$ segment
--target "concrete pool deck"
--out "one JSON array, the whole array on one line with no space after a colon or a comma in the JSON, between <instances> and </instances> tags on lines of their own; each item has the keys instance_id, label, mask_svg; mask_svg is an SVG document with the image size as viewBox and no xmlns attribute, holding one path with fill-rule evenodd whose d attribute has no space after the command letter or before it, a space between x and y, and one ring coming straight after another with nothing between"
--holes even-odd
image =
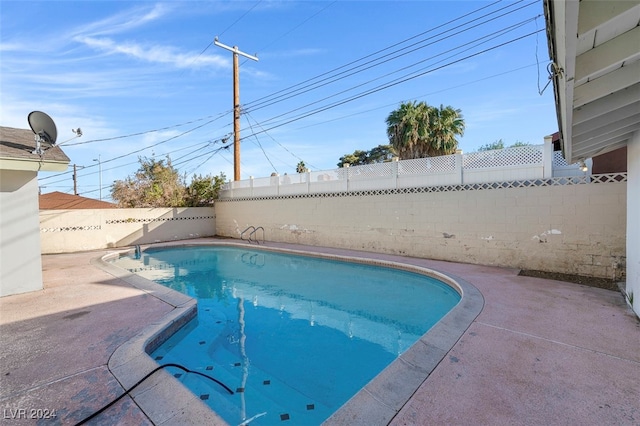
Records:
<instances>
[{"instance_id":1,"label":"concrete pool deck","mask_svg":"<svg viewBox=\"0 0 640 426\"><path fill-rule=\"evenodd\" d=\"M270 247L348 255L415 265L458 277L474 285L485 299L482 310L442 360L391 420L391 425L472 424L599 424L640 425L640 322L626 305L620 293L576 284L517 275L519 270L288 244L266 243ZM109 250L79 253L42 256L44 290L0 298L0 402L3 424L74 424L88 416L122 393L122 387L108 366L113 353L152 325L164 323L185 301L166 302L91 264ZM90 424L153 424L130 397L126 396L95 419ZM173 416L164 417L155 424L184 424L186 417L193 424L203 424L208 416L204 405L178 401L173 403L183 408ZM144 388L140 390L135 399L144 399ZM146 402L163 407L164 400ZM158 383L152 378L146 389ZM53 409L57 417L46 419Z\"/></svg>"}]
</instances>

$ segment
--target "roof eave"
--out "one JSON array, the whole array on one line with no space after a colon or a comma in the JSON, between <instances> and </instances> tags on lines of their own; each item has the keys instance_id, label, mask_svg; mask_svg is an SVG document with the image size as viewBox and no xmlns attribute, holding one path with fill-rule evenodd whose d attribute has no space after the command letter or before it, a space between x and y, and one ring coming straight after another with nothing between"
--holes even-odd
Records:
<instances>
[{"instance_id":1,"label":"roof eave","mask_svg":"<svg viewBox=\"0 0 640 426\"><path fill-rule=\"evenodd\" d=\"M66 171L70 162L45 160L37 161L26 159L0 157L0 170L29 171L52 171L50 172Z\"/></svg>"},{"instance_id":2,"label":"roof eave","mask_svg":"<svg viewBox=\"0 0 640 426\"><path fill-rule=\"evenodd\" d=\"M574 0L559 2L551 0L544 0L544 6L549 52L552 63L554 93L560 137L560 142L563 154L569 163L574 163L572 152L572 126L574 87L576 39L566 36L566 34L577 34L579 2Z\"/></svg>"}]
</instances>

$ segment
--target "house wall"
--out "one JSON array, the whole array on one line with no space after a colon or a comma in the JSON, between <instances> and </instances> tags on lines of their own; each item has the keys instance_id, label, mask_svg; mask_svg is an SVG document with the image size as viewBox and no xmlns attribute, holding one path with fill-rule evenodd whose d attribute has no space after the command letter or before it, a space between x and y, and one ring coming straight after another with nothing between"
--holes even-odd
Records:
<instances>
[{"instance_id":1,"label":"house wall","mask_svg":"<svg viewBox=\"0 0 640 426\"><path fill-rule=\"evenodd\" d=\"M0 217L0 232L2 236L2 244L0 244L0 297L15 294L43 289L39 226L38 219L38 194L37 173L33 171L0 170L0 202L2 213Z\"/></svg>"},{"instance_id":2,"label":"house wall","mask_svg":"<svg viewBox=\"0 0 640 426\"><path fill-rule=\"evenodd\" d=\"M627 195L627 272L626 291L627 295L633 295L633 309L638 316L640 316L640 133L637 131L627 146L627 164L628 172Z\"/></svg>"},{"instance_id":3,"label":"house wall","mask_svg":"<svg viewBox=\"0 0 640 426\"><path fill-rule=\"evenodd\" d=\"M593 157L593 162L592 173L594 174L627 172L627 146Z\"/></svg>"},{"instance_id":4,"label":"house wall","mask_svg":"<svg viewBox=\"0 0 640 426\"><path fill-rule=\"evenodd\" d=\"M331 194L236 200L221 200L216 203L216 230L218 235L238 238L243 230L250 225L264 227L266 240L374 251L436 259L611 278L623 278L625 258L626 182L574 184L541 186L472 190L462 190L458 187L448 187L422 192L402 191L394 193L376 192Z\"/></svg>"},{"instance_id":5,"label":"house wall","mask_svg":"<svg viewBox=\"0 0 640 426\"><path fill-rule=\"evenodd\" d=\"M159 208L48 210L40 211L40 230L42 254L71 252L120 247L211 236L215 235L215 215L213 207L194 207L192 208Z\"/></svg>"}]
</instances>

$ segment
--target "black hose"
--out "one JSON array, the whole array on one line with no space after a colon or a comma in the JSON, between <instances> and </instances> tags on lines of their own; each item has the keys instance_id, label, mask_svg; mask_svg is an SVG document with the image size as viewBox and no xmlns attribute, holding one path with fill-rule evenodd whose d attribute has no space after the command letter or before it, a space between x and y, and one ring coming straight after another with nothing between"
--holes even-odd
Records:
<instances>
[{"instance_id":1,"label":"black hose","mask_svg":"<svg viewBox=\"0 0 640 426\"><path fill-rule=\"evenodd\" d=\"M195 371L190 370L178 364L168 363L159 366L146 375L130 388L99 410L74 425L77 426L84 424L97 416L106 410L132 391L133 390L152 375L161 369L171 367L179 368L187 373L191 373L199 375L208 379L216 383L222 387L232 395L235 393L230 388L220 381L208 375Z\"/></svg>"}]
</instances>

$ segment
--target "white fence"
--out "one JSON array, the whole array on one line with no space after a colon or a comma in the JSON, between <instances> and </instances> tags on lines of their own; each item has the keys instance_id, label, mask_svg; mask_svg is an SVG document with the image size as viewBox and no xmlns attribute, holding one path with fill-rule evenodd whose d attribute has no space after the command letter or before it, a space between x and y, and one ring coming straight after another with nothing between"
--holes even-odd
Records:
<instances>
[{"instance_id":1,"label":"white fence","mask_svg":"<svg viewBox=\"0 0 640 426\"><path fill-rule=\"evenodd\" d=\"M579 164L567 165L560 152L553 152L552 144L548 142L542 145L526 146L496 150L373 164L310 172L300 174L276 176L229 182L221 189L220 199L247 198L356 191L456 185L538 179L560 176L584 176L590 174L590 161L587 171L582 171Z\"/></svg>"}]
</instances>

